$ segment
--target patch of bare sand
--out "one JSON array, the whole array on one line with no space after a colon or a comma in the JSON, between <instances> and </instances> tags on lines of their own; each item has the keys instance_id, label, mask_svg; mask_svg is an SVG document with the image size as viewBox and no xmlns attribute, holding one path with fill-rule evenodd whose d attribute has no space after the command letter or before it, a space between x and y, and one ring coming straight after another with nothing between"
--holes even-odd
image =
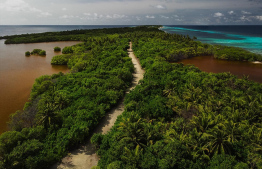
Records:
<instances>
[{"instance_id":1,"label":"patch of bare sand","mask_svg":"<svg viewBox=\"0 0 262 169\"><path fill-rule=\"evenodd\" d=\"M81 146L80 148L73 151L67 156L63 158L61 163L59 164L54 165L51 169L90 169L94 166L96 166L100 158L96 155L95 151L95 147L90 143L90 138L86 145ZM122 114L124 110L124 99L122 99L119 104L108 113L106 115L100 122L96 129L95 129L94 133L100 133L105 134L111 129L114 124L116 120L118 115ZM128 92L133 89L138 84L139 80L143 79L144 71L141 66L138 59L135 56L132 50L132 44L130 41L130 49L128 49L128 53L130 58L132 58L132 64L133 62L135 68L135 72L133 74L133 79L131 87L126 91L126 93L130 93Z\"/></svg>"}]
</instances>

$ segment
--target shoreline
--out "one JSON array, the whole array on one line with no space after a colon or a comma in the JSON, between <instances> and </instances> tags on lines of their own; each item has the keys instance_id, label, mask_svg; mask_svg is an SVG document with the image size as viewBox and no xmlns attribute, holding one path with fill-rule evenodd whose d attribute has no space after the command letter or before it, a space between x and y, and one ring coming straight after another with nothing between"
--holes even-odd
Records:
<instances>
[{"instance_id":1,"label":"shoreline","mask_svg":"<svg viewBox=\"0 0 262 169\"><path fill-rule=\"evenodd\" d=\"M257 64L262 64L262 62L258 61L255 61L250 63Z\"/></svg>"},{"instance_id":2,"label":"shoreline","mask_svg":"<svg viewBox=\"0 0 262 169\"><path fill-rule=\"evenodd\" d=\"M36 79L44 75L49 75L56 74L60 72L66 73L71 72L67 65L51 65L51 60L53 56L62 54L61 52L59 53L52 51L55 46L65 47L66 46L72 46L83 42L70 41L48 42L17 44L8 45L4 44L3 40L0 40L0 52L1 59L0 68L0 76L1 80L0 85L0 91L1 95L0 98L1 102L0 105L2 114L0 114L1 123L0 128L0 134L9 131L8 125L7 124L10 120L10 115L14 114L17 110L22 110L24 106L28 100L30 96L31 90ZM37 48L42 48L47 51L47 55L44 57L39 57L35 56L25 57L24 53L26 50L30 51ZM19 83L19 85L16 84Z\"/></svg>"}]
</instances>

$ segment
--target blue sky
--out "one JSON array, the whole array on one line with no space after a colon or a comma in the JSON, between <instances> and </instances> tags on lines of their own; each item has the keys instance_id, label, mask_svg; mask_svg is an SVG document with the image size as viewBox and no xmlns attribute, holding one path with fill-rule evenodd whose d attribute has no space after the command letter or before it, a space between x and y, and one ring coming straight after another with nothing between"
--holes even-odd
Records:
<instances>
[{"instance_id":1,"label":"blue sky","mask_svg":"<svg viewBox=\"0 0 262 169\"><path fill-rule=\"evenodd\" d=\"M139 25L150 24L173 25L248 25L253 24L262 25L262 0L0 0L0 25L117 25Z\"/></svg>"}]
</instances>

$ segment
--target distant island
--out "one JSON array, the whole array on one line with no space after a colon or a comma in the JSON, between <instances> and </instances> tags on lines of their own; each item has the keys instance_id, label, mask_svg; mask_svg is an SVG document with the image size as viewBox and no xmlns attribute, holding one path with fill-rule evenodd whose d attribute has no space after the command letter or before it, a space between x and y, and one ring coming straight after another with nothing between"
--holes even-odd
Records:
<instances>
[{"instance_id":1,"label":"distant island","mask_svg":"<svg viewBox=\"0 0 262 169\"><path fill-rule=\"evenodd\" d=\"M262 139L261 135L262 129L262 84L251 81L246 77L240 79L229 73L206 73L194 66L187 66L173 62L183 59L198 56L213 56L218 59L245 61L262 61L262 56L239 48L204 44L191 37L175 34L168 34L158 29L162 26L137 26L139 27L98 29L90 30L80 30L8 36L0 37L0 39L6 39L5 44L31 43L57 41L82 41L82 43L66 48L64 54L56 56L52 59L52 64L67 65L71 71L66 74L61 73L42 76L36 79L31 91L30 101L26 103L23 110L19 110L11 116L9 124L11 130L0 135L0 168L46 168L61 160L71 150L86 142L92 134L101 119L124 97L125 111L118 118L110 132L106 134L95 134L91 137L91 141L94 146L100 159L96 168L213 168L262 168L262 157L261 153ZM125 95L126 89L131 86L133 78L132 74L135 70L127 51L132 41L132 49L145 71L144 78L129 94Z\"/></svg>"}]
</instances>

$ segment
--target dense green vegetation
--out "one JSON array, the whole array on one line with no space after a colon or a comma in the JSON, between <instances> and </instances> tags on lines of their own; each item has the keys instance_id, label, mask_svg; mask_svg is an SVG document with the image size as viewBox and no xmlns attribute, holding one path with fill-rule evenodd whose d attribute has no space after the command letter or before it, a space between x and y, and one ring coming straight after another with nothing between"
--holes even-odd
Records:
<instances>
[{"instance_id":1,"label":"dense green vegetation","mask_svg":"<svg viewBox=\"0 0 262 169\"><path fill-rule=\"evenodd\" d=\"M51 64L56 65L67 65L68 62L72 55L71 54L65 55L66 54L62 55L57 55L52 58L51 63Z\"/></svg>"},{"instance_id":2,"label":"dense green vegetation","mask_svg":"<svg viewBox=\"0 0 262 169\"><path fill-rule=\"evenodd\" d=\"M73 48L70 46L66 46L68 47L64 47L62 51L63 54L66 54L73 53Z\"/></svg>"},{"instance_id":3,"label":"dense green vegetation","mask_svg":"<svg viewBox=\"0 0 262 169\"><path fill-rule=\"evenodd\" d=\"M46 51L41 49L33 49L33 51L30 52L30 54L28 53L28 51L25 53L28 56L31 54L31 55L40 55L40 56L43 56L46 55ZM29 55L28 55L29 54Z\"/></svg>"},{"instance_id":4,"label":"dense green vegetation","mask_svg":"<svg viewBox=\"0 0 262 169\"><path fill-rule=\"evenodd\" d=\"M59 47L54 47L54 51L56 52L61 51L61 48Z\"/></svg>"},{"instance_id":5,"label":"dense green vegetation","mask_svg":"<svg viewBox=\"0 0 262 169\"><path fill-rule=\"evenodd\" d=\"M39 52L39 55L43 56L46 55L46 51L44 50L43 50Z\"/></svg>"},{"instance_id":6,"label":"dense green vegetation","mask_svg":"<svg viewBox=\"0 0 262 169\"><path fill-rule=\"evenodd\" d=\"M133 65L127 53L129 39L121 38L116 34L112 35L109 33L103 37L90 37L83 43L72 47L73 51L67 64L72 73L67 74L59 73L51 76L45 75L36 79L31 92L30 98L30 102L26 103L22 111L18 111L11 116L11 120L9 124L12 130L4 133L0 137L0 168L46 168L66 155L69 149L71 149L83 142L90 134L99 121L112 106L116 105L119 99L123 97L125 89L131 84L133 68Z\"/></svg>"},{"instance_id":7,"label":"dense green vegetation","mask_svg":"<svg viewBox=\"0 0 262 169\"><path fill-rule=\"evenodd\" d=\"M31 54L31 52L30 51L26 51L25 54L25 56L30 56Z\"/></svg>"},{"instance_id":8,"label":"dense green vegetation","mask_svg":"<svg viewBox=\"0 0 262 169\"><path fill-rule=\"evenodd\" d=\"M201 42L196 41L195 37L191 39L189 36L184 36L173 34L171 37L171 35L158 30L156 27L144 27L142 26L133 28L129 27L125 28L118 28L110 29L106 28L102 29L86 30L77 30L57 32L52 32L29 34L16 35L4 36L0 37L0 39L6 39L5 44L33 43L40 42L66 41L86 41L89 37L98 36L103 36L109 33L112 34L116 33L123 34L127 32L134 31L142 31L149 32L153 31L159 33L166 38L176 39L174 41L166 43L157 50L164 48L173 49L166 51L164 50L159 54L166 55L169 61L177 61L177 60L196 56L201 55L211 55L218 59L234 60L243 61L262 61L262 56L248 51L240 48L215 45L202 44ZM70 53L70 48L65 49L65 53ZM182 43L180 43L180 39L183 39ZM152 33L151 37L155 35ZM178 40L179 42L175 42Z\"/></svg>"},{"instance_id":9,"label":"dense green vegetation","mask_svg":"<svg viewBox=\"0 0 262 169\"><path fill-rule=\"evenodd\" d=\"M179 50L185 52L189 50L193 42L175 35L171 35L161 36L156 33L151 33L140 35L137 32L129 35L133 43L133 49L146 71L144 78L140 83L125 99L125 112L119 116L116 123L110 132L106 135L96 134L91 139L92 143L96 146L98 155L101 157L97 168L173 168L262 168L262 113L262 85L248 80L246 77L239 79L229 73L224 73L216 74L203 72L193 66L185 66L181 64L166 62L176 60L179 55L171 54ZM200 46L202 51L209 53L209 47ZM171 48L167 47L170 44L176 45ZM184 44L179 49L177 45Z\"/></svg>"},{"instance_id":10,"label":"dense green vegetation","mask_svg":"<svg viewBox=\"0 0 262 169\"><path fill-rule=\"evenodd\" d=\"M260 54L256 54L248 51L244 49L234 47L220 46L217 45L214 53L214 57L218 59L231 60L244 61L262 61L262 56Z\"/></svg>"},{"instance_id":11,"label":"dense green vegetation","mask_svg":"<svg viewBox=\"0 0 262 169\"><path fill-rule=\"evenodd\" d=\"M5 44L9 44L30 43L45 42L64 41L85 41L89 38L95 36L95 37L99 36L103 36L107 34L113 34L117 33L120 34L125 33L131 31L138 31L136 30L143 31L159 31L155 28L160 26L152 27L140 26L142 27L136 27L116 28L112 29L112 28L97 29L85 30L74 30L70 31L52 32L39 33L27 34L18 35L0 36L0 39L6 39Z\"/></svg>"},{"instance_id":12,"label":"dense green vegetation","mask_svg":"<svg viewBox=\"0 0 262 169\"><path fill-rule=\"evenodd\" d=\"M64 48L63 55L56 56L52 59L51 64L66 64L72 71L67 74L60 73L49 76L45 75L36 79L32 89L29 102L25 104L24 109L13 114L9 123L11 130L2 134L0 138L0 168L46 168L62 158L67 152L85 141L103 116L124 96L124 92L130 84L132 79L133 65L127 54L128 42L132 40L134 53L139 58L142 65L146 70L144 78L140 83L125 99L125 111L118 119L111 132L105 135L97 134L90 139L96 146L98 154L101 158L98 167L105 168L262 168L261 146L262 120L262 85L248 80L247 78L239 79L228 73L215 74L202 72L197 67L171 63L178 60L190 57L205 55L214 55L219 56L227 53L227 48L217 47L199 42L186 36L164 33L156 27L144 26L143 27L71 31L37 34L8 36L6 43L38 42L66 40L82 40L81 44Z\"/></svg>"}]
</instances>

